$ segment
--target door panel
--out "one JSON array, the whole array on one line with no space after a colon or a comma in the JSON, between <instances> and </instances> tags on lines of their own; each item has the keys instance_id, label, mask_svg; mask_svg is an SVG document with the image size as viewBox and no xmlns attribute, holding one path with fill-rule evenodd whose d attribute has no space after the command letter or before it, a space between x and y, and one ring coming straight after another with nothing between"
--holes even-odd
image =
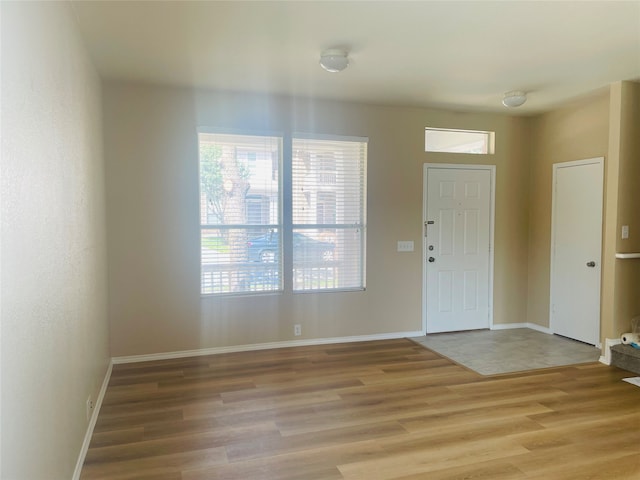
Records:
<instances>
[{"instance_id":1,"label":"door panel","mask_svg":"<svg viewBox=\"0 0 640 480\"><path fill-rule=\"evenodd\" d=\"M465 271L464 276L463 309L467 311L476 311L478 307L478 272L474 270L475 271Z\"/></svg>"},{"instance_id":2,"label":"door panel","mask_svg":"<svg viewBox=\"0 0 640 480\"><path fill-rule=\"evenodd\" d=\"M464 255L475 255L479 253L479 244L480 240L479 235L479 210L466 210L464 213Z\"/></svg>"},{"instance_id":3,"label":"door panel","mask_svg":"<svg viewBox=\"0 0 640 480\"><path fill-rule=\"evenodd\" d=\"M455 168L427 166L425 175L426 223L426 249L425 302L426 330L428 333L489 328L489 295L491 204L492 199L491 184L492 169L486 168Z\"/></svg>"},{"instance_id":4,"label":"door panel","mask_svg":"<svg viewBox=\"0 0 640 480\"><path fill-rule=\"evenodd\" d=\"M550 325L553 332L571 338L595 345L599 343L600 311L601 243L602 231L603 164L600 158L578 162L571 162L554 165L551 289L551 316ZM589 262L594 262L594 266L588 266Z\"/></svg>"}]
</instances>

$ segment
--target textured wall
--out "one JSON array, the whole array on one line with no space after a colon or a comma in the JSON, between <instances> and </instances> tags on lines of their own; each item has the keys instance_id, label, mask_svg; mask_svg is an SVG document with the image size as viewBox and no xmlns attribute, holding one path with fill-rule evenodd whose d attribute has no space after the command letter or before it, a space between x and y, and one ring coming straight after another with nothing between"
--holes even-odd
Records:
<instances>
[{"instance_id":1,"label":"textured wall","mask_svg":"<svg viewBox=\"0 0 640 480\"><path fill-rule=\"evenodd\" d=\"M68 4L60 2L2 2L2 172L1 189L2 211L1 236L2 279L1 286L2 344L2 461L1 478L16 480L71 479L88 423L85 412L85 401L90 394L95 400L107 367L108 357L108 332L106 314L106 246L102 150L100 81L85 52Z\"/></svg>"},{"instance_id":2,"label":"textured wall","mask_svg":"<svg viewBox=\"0 0 640 480\"><path fill-rule=\"evenodd\" d=\"M104 90L109 266L110 318L112 355L117 356L293 340L293 324L301 323L304 339L419 331L422 327L422 178L424 162L497 164L497 185L494 319L496 323L523 322L526 307L527 219L528 182L527 119L493 114L469 114L423 109L379 106L198 91L123 83L107 83ZM199 126L265 131L339 134L369 137L368 174L367 291L342 293L263 295L251 297L199 298L199 244L197 130ZM458 154L424 153L424 126L496 130L496 154L488 158ZM414 240L417 249L412 253L396 253L397 240Z\"/></svg>"}]
</instances>

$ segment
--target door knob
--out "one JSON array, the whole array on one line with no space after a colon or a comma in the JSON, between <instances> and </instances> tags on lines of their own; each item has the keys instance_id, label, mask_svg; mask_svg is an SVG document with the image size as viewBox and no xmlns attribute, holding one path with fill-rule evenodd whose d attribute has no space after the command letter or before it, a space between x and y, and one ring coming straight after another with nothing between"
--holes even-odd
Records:
<instances>
[{"instance_id":1,"label":"door knob","mask_svg":"<svg viewBox=\"0 0 640 480\"><path fill-rule=\"evenodd\" d=\"M593 261L590 261L586 263L586 266L589 267L595 267L596 265L597 264Z\"/></svg>"},{"instance_id":2,"label":"door knob","mask_svg":"<svg viewBox=\"0 0 640 480\"><path fill-rule=\"evenodd\" d=\"M428 260L428 262L432 263L435 262L435 258L433 257L429 257Z\"/></svg>"}]
</instances>

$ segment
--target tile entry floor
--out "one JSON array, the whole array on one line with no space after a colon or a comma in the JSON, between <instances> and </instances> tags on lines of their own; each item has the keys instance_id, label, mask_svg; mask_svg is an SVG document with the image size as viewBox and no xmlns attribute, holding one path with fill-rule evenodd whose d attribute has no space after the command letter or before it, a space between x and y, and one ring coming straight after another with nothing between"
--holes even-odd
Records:
<instances>
[{"instance_id":1,"label":"tile entry floor","mask_svg":"<svg viewBox=\"0 0 640 480\"><path fill-rule=\"evenodd\" d=\"M600 348L556 335L552 335L525 328L503 330L482 330L433 334L412 338L412 340L458 363L483 375L492 375L598 361L601 354Z\"/></svg>"}]
</instances>

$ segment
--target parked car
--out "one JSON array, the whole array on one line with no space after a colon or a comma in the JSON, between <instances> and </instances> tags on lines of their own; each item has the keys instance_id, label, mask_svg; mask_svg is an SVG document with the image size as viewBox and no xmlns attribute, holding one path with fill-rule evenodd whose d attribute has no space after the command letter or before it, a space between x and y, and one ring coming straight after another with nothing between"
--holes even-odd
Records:
<instances>
[{"instance_id":1,"label":"parked car","mask_svg":"<svg viewBox=\"0 0 640 480\"><path fill-rule=\"evenodd\" d=\"M305 261L332 261L334 257L335 244L329 242L320 241L306 235L298 233L293 233L293 240L294 258ZM277 261L280 250L279 243L280 236L275 233L268 233L268 234L250 239L247 243L248 259L255 262L273 262Z\"/></svg>"}]
</instances>

